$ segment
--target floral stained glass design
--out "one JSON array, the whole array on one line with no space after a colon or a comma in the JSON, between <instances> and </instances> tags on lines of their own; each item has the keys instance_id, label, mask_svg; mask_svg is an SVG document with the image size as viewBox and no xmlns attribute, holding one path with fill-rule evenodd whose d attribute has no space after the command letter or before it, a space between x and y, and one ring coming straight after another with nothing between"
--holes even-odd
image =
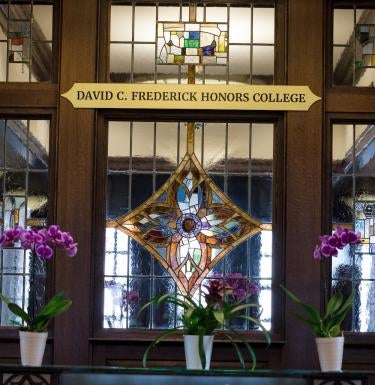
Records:
<instances>
[{"instance_id":1,"label":"floral stained glass design","mask_svg":"<svg viewBox=\"0 0 375 385\"><path fill-rule=\"evenodd\" d=\"M228 55L228 25L224 23L173 23L159 22L157 26L158 35L157 38L157 64L179 64L208 65L227 65Z\"/></svg>"},{"instance_id":2,"label":"floral stained glass design","mask_svg":"<svg viewBox=\"0 0 375 385\"><path fill-rule=\"evenodd\" d=\"M193 294L213 267L217 263L230 251L247 238L261 231L265 225L250 216L234 205L213 182L205 172L194 154L187 153L175 172L168 181L145 202L130 213L107 223L108 227L113 227L129 235L143 245L161 264L170 274L177 284L181 292Z\"/></svg>"}]
</instances>

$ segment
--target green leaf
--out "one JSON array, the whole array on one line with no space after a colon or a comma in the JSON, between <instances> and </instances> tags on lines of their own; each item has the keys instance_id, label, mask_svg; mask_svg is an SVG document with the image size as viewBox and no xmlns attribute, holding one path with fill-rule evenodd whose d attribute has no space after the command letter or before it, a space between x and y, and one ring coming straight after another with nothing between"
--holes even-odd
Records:
<instances>
[{"instance_id":1,"label":"green leaf","mask_svg":"<svg viewBox=\"0 0 375 385\"><path fill-rule=\"evenodd\" d=\"M222 335L229 340L232 344L237 354L239 360L241 364L244 369L246 368L245 362L242 354L238 346L231 336L229 334L225 333L220 333L220 335ZM254 360L253 362L253 368L254 366Z\"/></svg>"},{"instance_id":2,"label":"green leaf","mask_svg":"<svg viewBox=\"0 0 375 385\"><path fill-rule=\"evenodd\" d=\"M1 293L0 294L0 298L7 306L10 302L10 300Z\"/></svg>"},{"instance_id":3,"label":"green leaf","mask_svg":"<svg viewBox=\"0 0 375 385\"><path fill-rule=\"evenodd\" d=\"M147 360L149 352L161 341L169 335L181 333L182 331L175 328L172 329L168 330L167 330L160 335L149 345L144 353L142 361L143 363L143 367L146 368L147 366Z\"/></svg>"},{"instance_id":4,"label":"green leaf","mask_svg":"<svg viewBox=\"0 0 375 385\"><path fill-rule=\"evenodd\" d=\"M325 314L323 318L325 319L329 317L335 312L339 309L342 304L343 298L341 294L342 293L336 293L336 294L332 296L330 300L328 301Z\"/></svg>"},{"instance_id":5,"label":"green leaf","mask_svg":"<svg viewBox=\"0 0 375 385\"><path fill-rule=\"evenodd\" d=\"M265 337L268 344L268 346L271 342L271 336L268 330L266 329L265 328L260 321L250 316L244 315L240 315L235 318L238 318L245 319L253 323L259 327L262 330L263 334Z\"/></svg>"},{"instance_id":6,"label":"green leaf","mask_svg":"<svg viewBox=\"0 0 375 385\"><path fill-rule=\"evenodd\" d=\"M220 324L220 325L224 325L225 319L224 312L222 311L215 310L213 313L216 319Z\"/></svg>"},{"instance_id":7,"label":"green leaf","mask_svg":"<svg viewBox=\"0 0 375 385\"><path fill-rule=\"evenodd\" d=\"M20 307L16 304L14 303L8 303L8 307L11 312L22 319L26 324L26 325L30 325L31 323L31 319L27 313Z\"/></svg>"},{"instance_id":8,"label":"green leaf","mask_svg":"<svg viewBox=\"0 0 375 385\"><path fill-rule=\"evenodd\" d=\"M202 367L202 369L205 369L206 365L206 358L203 341L203 335L201 334L199 334L198 338L198 342L199 354Z\"/></svg>"}]
</instances>

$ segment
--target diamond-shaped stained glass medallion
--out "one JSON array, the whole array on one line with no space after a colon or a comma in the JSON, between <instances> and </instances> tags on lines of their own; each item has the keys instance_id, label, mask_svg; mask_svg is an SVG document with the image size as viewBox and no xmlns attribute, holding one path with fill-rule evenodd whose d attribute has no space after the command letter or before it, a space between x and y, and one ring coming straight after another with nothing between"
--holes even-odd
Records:
<instances>
[{"instance_id":1,"label":"diamond-shaped stained glass medallion","mask_svg":"<svg viewBox=\"0 0 375 385\"><path fill-rule=\"evenodd\" d=\"M204 171L194 154L187 153L175 172L165 184L146 201L132 212L113 221L108 221L108 225L124 232L144 246L162 265L174 279L182 293L194 293L202 281L214 266L231 250L244 240L259 232L266 226L250 216L239 208L225 196Z\"/></svg>"}]
</instances>

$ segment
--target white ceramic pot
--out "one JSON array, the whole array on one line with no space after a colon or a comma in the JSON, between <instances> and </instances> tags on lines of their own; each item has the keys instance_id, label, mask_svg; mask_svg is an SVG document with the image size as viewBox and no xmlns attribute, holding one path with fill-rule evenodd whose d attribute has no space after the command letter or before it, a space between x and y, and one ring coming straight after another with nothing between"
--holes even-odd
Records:
<instances>
[{"instance_id":1,"label":"white ceramic pot","mask_svg":"<svg viewBox=\"0 0 375 385\"><path fill-rule=\"evenodd\" d=\"M199 353L199 335L184 335L184 344L186 364L186 369L202 369L202 365ZM210 366L213 343L214 337L212 334L207 336L203 336L203 345L205 353L206 361L205 370L209 370Z\"/></svg>"},{"instance_id":2,"label":"white ceramic pot","mask_svg":"<svg viewBox=\"0 0 375 385\"><path fill-rule=\"evenodd\" d=\"M316 338L316 341L319 359L321 370L322 372L335 371L341 371L342 365L343 354L344 340L344 336L338 337Z\"/></svg>"},{"instance_id":3,"label":"white ceramic pot","mask_svg":"<svg viewBox=\"0 0 375 385\"><path fill-rule=\"evenodd\" d=\"M45 349L48 332L31 332L19 331L20 343L21 361L22 365L27 366L41 366Z\"/></svg>"}]
</instances>

